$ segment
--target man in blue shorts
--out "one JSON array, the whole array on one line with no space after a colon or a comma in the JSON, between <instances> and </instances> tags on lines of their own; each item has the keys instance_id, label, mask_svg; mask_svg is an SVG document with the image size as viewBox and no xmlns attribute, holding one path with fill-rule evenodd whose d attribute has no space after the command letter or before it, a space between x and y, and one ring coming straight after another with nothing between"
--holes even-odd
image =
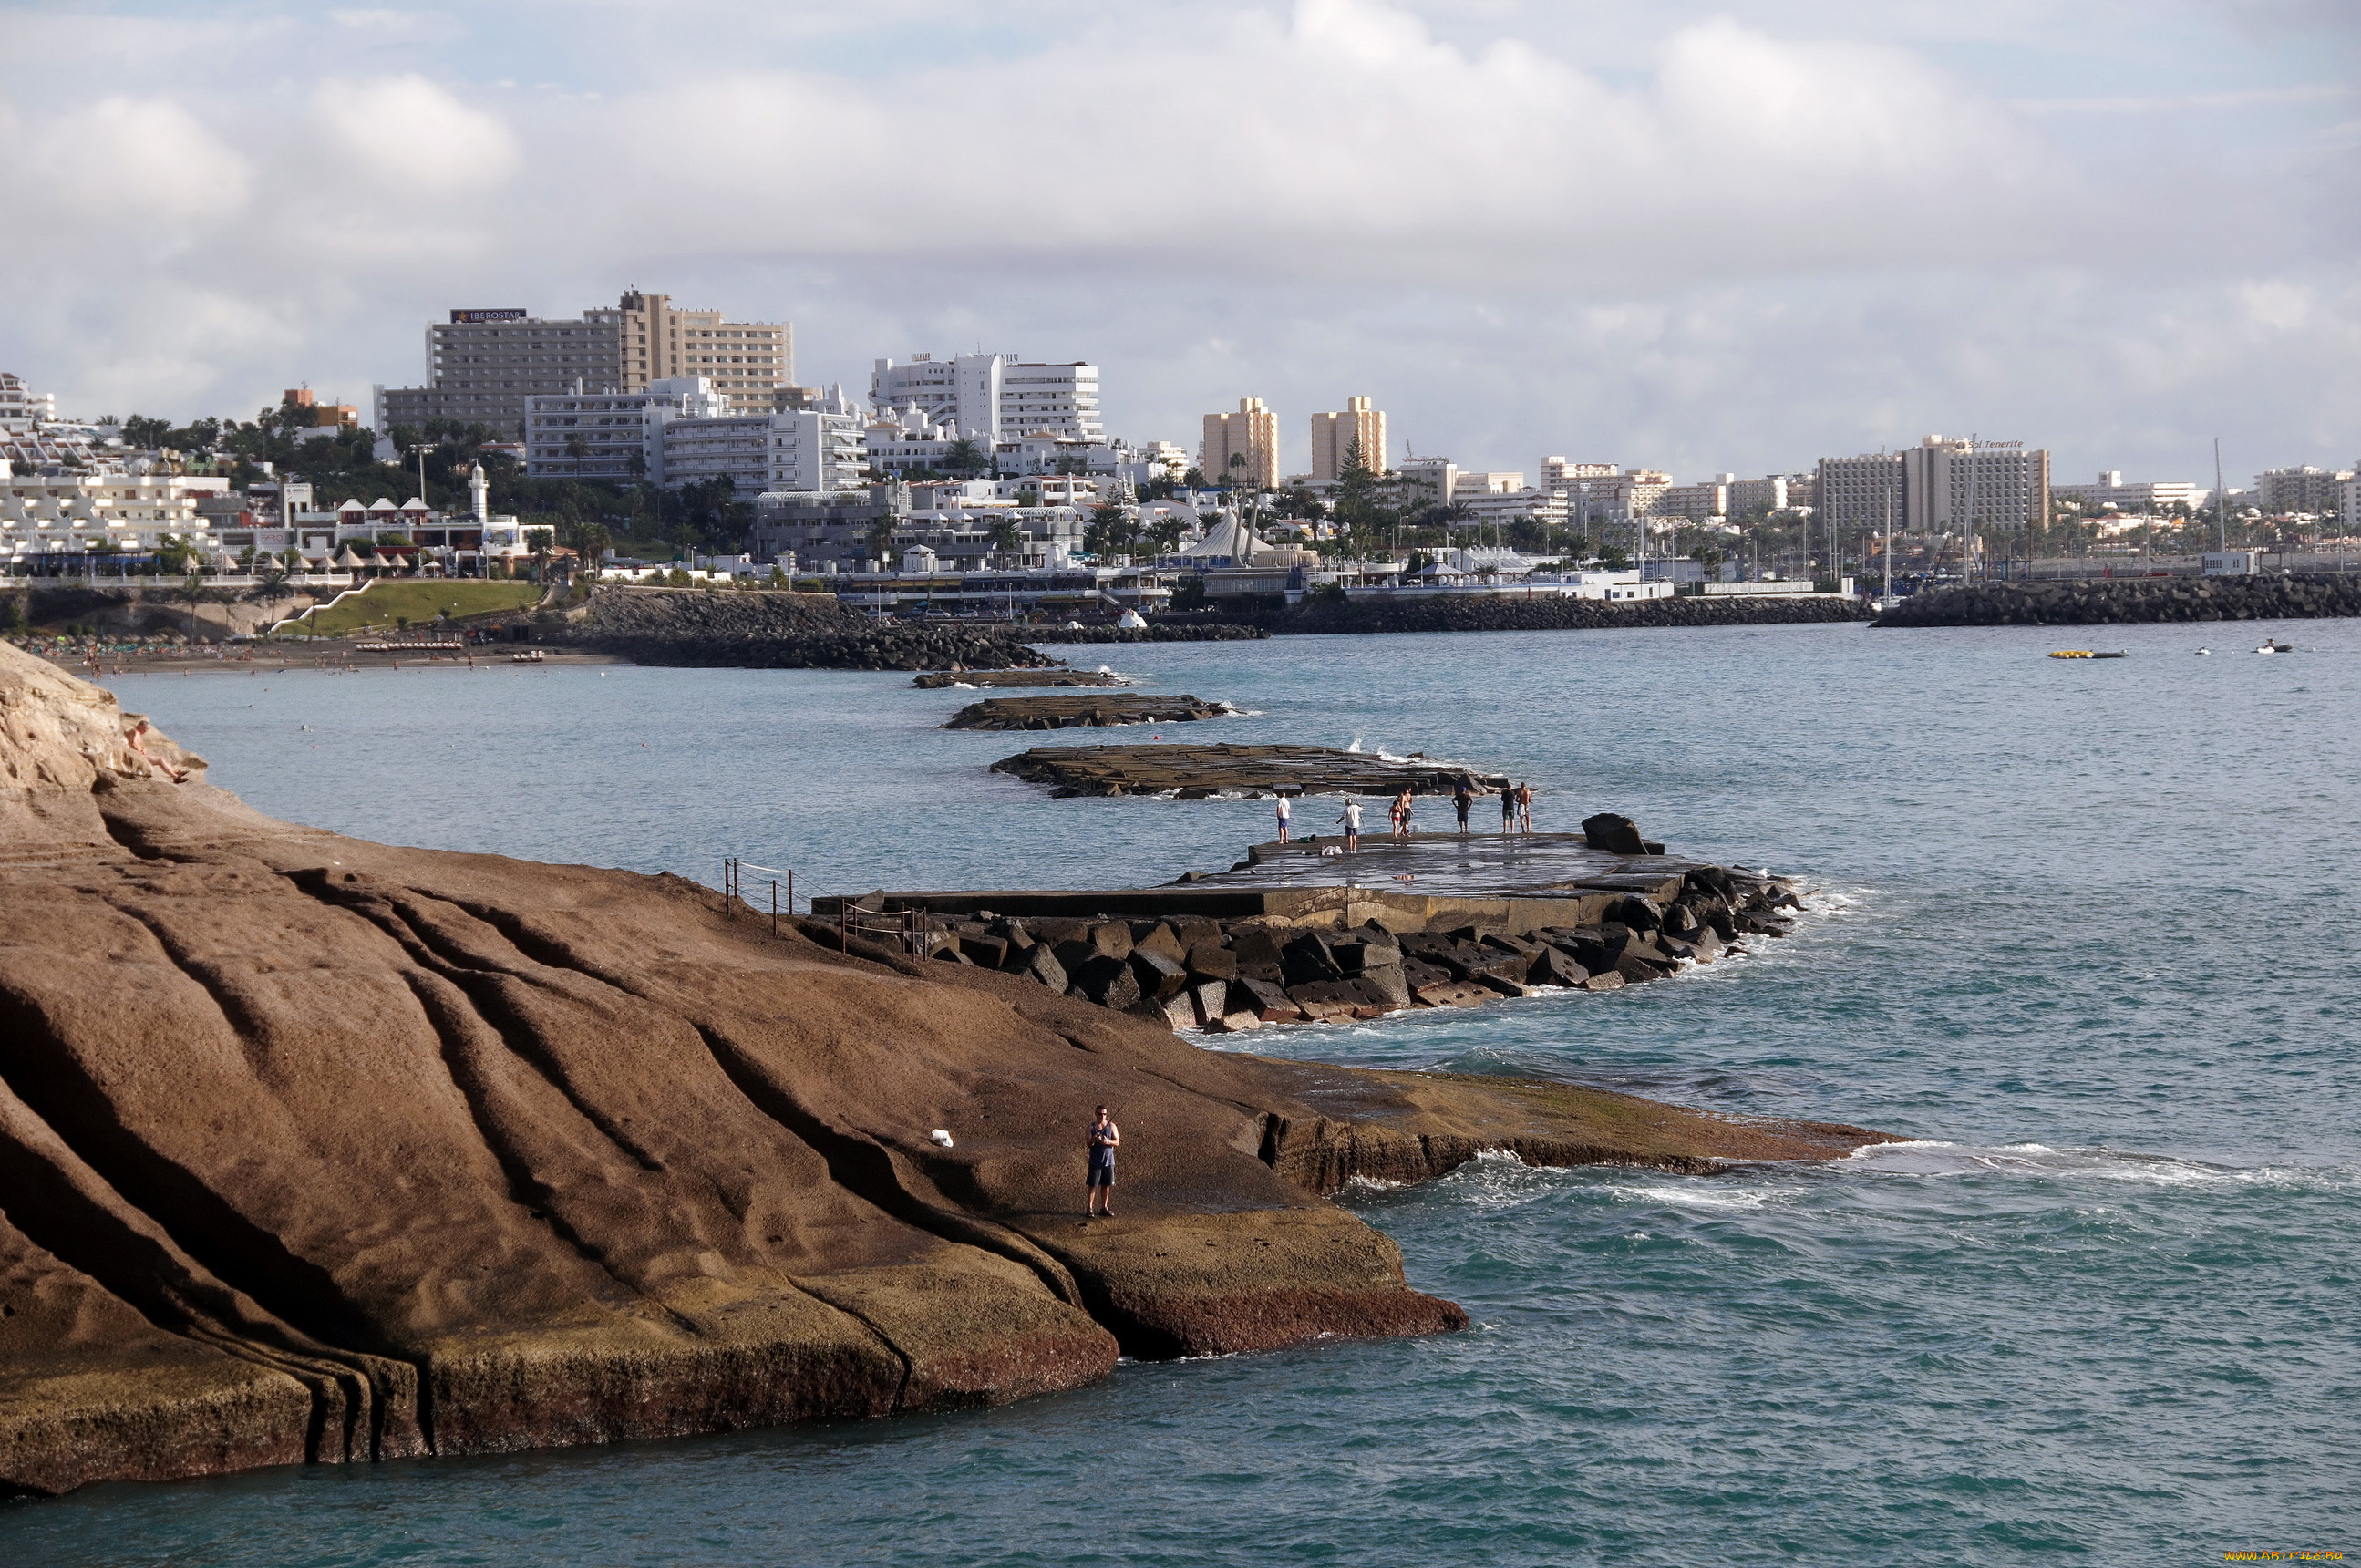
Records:
<instances>
[{"instance_id":1,"label":"man in blue shorts","mask_svg":"<svg viewBox=\"0 0 2361 1568\"><path fill-rule=\"evenodd\" d=\"M1096 1107L1096 1117L1087 1131L1086 1217L1112 1217L1111 1199L1114 1181L1115 1152L1120 1143L1120 1134L1106 1105Z\"/></svg>"}]
</instances>

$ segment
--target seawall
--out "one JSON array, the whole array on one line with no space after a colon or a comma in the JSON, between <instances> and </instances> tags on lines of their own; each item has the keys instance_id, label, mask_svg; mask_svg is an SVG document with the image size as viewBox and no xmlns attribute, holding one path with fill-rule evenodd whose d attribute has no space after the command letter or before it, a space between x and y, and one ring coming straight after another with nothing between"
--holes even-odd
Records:
<instances>
[{"instance_id":1,"label":"seawall","mask_svg":"<svg viewBox=\"0 0 2361 1568\"><path fill-rule=\"evenodd\" d=\"M1882 628L2122 624L2361 617L2361 576L2331 576L2118 578L2048 582L1965 585L1912 596L1872 623Z\"/></svg>"}]
</instances>

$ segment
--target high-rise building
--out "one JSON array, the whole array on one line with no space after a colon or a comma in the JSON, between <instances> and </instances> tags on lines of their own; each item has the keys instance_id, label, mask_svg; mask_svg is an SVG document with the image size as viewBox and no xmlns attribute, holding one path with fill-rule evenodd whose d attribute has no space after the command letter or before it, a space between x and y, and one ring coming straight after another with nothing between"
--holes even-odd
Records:
<instances>
[{"instance_id":1,"label":"high-rise building","mask_svg":"<svg viewBox=\"0 0 2361 1568\"><path fill-rule=\"evenodd\" d=\"M1357 444L1362 466L1375 473L1385 472L1387 443L1386 414L1373 408L1370 397L1356 396L1347 399L1347 409L1341 412L1318 412L1311 416L1311 478L1314 484L1335 482L1344 473L1354 447Z\"/></svg>"},{"instance_id":2,"label":"high-rise building","mask_svg":"<svg viewBox=\"0 0 2361 1568\"><path fill-rule=\"evenodd\" d=\"M742 411L768 411L795 402L793 330L788 323L727 322L719 310L675 308L669 296L634 291L621 294L618 307L587 310L578 321L533 318L522 308L453 309L449 320L425 328L427 384L419 388L375 388L375 428L382 434L396 423L422 424L432 418L482 423L505 435L522 433L526 397L572 393L643 393L655 380L702 377Z\"/></svg>"},{"instance_id":3,"label":"high-rise building","mask_svg":"<svg viewBox=\"0 0 2361 1568\"><path fill-rule=\"evenodd\" d=\"M1203 420L1203 438L1200 455L1200 467L1208 480L1218 483L1226 477L1269 488L1278 486L1279 470L1278 416L1257 398L1242 398L1236 412L1207 414Z\"/></svg>"},{"instance_id":4,"label":"high-rise building","mask_svg":"<svg viewBox=\"0 0 2361 1568\"><path fill-rule=\"evenodd\" d=\"M1725 475L1727 516L1737 519L1813 506L1814 481L1809 475L1770 475L1755 478L1739 479Z\"/></svg>"},{"instance_id":5,"label":"high-rise building","mask_svg":"<svg viewBox=\"0 0 2361 1568\"><path fill-rule=\"evenodd\" d=\"M915 406L929 423L956 425L958 436L984 444L1027 435L1053 435L1093 442L1104 438L1098 367L1087 362L1027 362L1007 355L978 353L942 359L920 354L903 363L886 357L874 362L870 400L880 413Z\"/></svg>"},{"instance_id":6,"label":"high-rise building","mask_svg":"<svg viewBox=\"0 0 2361 1568\"><path fill-rule=\"evenodd\" d=\"M1618 466L1610 463L1570 461L1560 455L1543 457L1541 466L1541 488L1555 491L1570 491L1577 481L1605 479L1620 472Z\"/></svg>"},{"instance_id":7,"label":"high-rise building","mask_svg":"<svg viewBox=\"0 0 2361 1568\"><path fill-rule=\"evenodd\" d=\"M2051 519L2048 451L2026 448L2022 443L1970 441L1930 435L1902 454L1905 527L1912 533L1947 532L2006 535L2024 529L2038 533Z\"/></svg>"},{"instance_id":8,"label":"high-rise building","mask_svg":"<svg viewBox=\"0 0 2361 1568\"><path fill-rule=\"evenodd\" d=\"M1907 531L1909 517L1905 489L1905 460L1900 454L1882 454L1821 458L1817 464L1815 488L1816 522L1823 528L1832 528L1843 536Z\"/></svg>"},{"instance_id":9,"label":"high-rise building","mask_svg":"<svg viewBox=\"0 0 2361 1568\"><path fill-rule=\"evenodd\" d=\"M730 412L730 402L700 378L674 378L636 392L573 392L530 395L524 400L528 477L621 481L645 477L665 483L661 429L671 421L711 419Z\"/></svg>"}]
</instances>

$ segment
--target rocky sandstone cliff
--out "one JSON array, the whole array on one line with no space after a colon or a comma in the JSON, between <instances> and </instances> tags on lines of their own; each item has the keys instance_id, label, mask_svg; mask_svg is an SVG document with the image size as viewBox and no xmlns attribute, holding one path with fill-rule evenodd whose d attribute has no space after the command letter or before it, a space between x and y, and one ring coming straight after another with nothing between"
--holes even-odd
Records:
<instances>
[{"instance_id":1,"label":"rocky sandstone cliff","mask_svg":"<svg viewBox=\"0 0 2361 1568\"><path fill-rule=\"evenodd\" d=\"M267 819L197 780L203 766L150 732L146 753L192 777L175 785L131 748L110 696L0 646L0 1489L47 1494L104 1478L170 1478L270 1464L491 1451L999 1402L1099 1379L1123 1352L1151 1357L1265 1349L1328 1335L1422 1333L1461 1326L1458 1309L1408 1288L1390 1242L1317 1195L1358 1174L1414 1180L1497 1147L1535 1162L1624 1161L1704 1172L1726 1159L1827 1157L1877 1137L1854 1127L1741 1123L1559 1086L1353 1072L1194 1049L1169 1033L994 972L840 953L719 914L708 891L672 878L380 846ZM1080 1219L1081 1129L1104 1099L1126 1126L1117 1220Z\"/></svg>"}]
</instances>

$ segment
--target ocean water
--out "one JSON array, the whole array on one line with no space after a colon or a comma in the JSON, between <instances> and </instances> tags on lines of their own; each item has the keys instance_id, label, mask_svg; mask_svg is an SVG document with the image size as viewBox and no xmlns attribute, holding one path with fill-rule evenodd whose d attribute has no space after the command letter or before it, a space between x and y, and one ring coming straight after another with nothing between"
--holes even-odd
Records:
<instances>
[{"instance_id":1,"label":"ocean water","mask_svg":"<svg viewBox=\"0 0 2361 1568\"><path fill-rule=\"evenodd\" d=\"M1829 1165L1755 1167L1716 1179L1482 1161L1424 1187L1355 1187L1342 1200L1400 1241L1412 1282L1469 1308L1466 1334L1122 1368L1104 1386L996 1410L482 1459L274 1471L0 1507L0 1562L50 1564L924 1564L2197 1563L2245 1550L2361 1550L2360 1094L2358 1091L2361 621L2109 629L2126 661L2051 662L2059 630L1871 631L1859 626L1374 638L1071 651L1150 682L1250 709L1191 737L1292 739L1466 758L1532 781L1543 828L1619 808L1678 850L1800 874L1815 894L1795 938L1663 985L1252 1036L1254 1049L1356 1063L1547 1074L1730 1110L1858 1122L1912 1139ZM893 674L502 667L121 678L115 686L262 810L382 839L717 876L725 854L796 871L797 894L883 887L1116 885L1224 866L1267 828L1266 802L1054 801L985 767L1038 739L935 729L969 693L917 691ZM2273 631L2302 652L2256 656Z\"/></svg>"}]
</instances>

